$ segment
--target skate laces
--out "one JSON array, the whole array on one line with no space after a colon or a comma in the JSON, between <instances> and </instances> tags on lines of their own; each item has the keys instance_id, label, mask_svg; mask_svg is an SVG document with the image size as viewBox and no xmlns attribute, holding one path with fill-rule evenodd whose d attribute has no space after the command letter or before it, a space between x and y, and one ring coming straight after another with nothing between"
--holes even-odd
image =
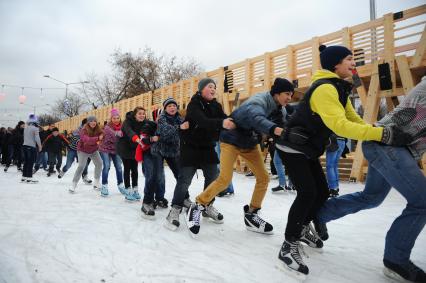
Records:
<instances>
[{"instance_id":1,"label":"skate laces","mask_svg":"<svg viewBox=\"0 0 426 283\"><path fill-rule=\"evenodd\" d=\"M296 242L294 243L290 243L290 252L292 256L296 261L299 265L306 265L304 264L302 256L309 258L308 257L308 255L306 254L302 245L300 242Z\"/></svg>"},{"instance_id":2,"label":"skate laces","mask_svg":"<svg viewBox=\"0 0 426 283\"><path fill-rule=\"evenodd\" d=\"M260 226L264 226L266 222L266 221L261 218L257 213L253 213L253 217L252 220Z\"/></svg>"},{"instance_id":3,"label":"skate laces","mask_svg":"<svg viewBox=\"0 0 426 283\"><path fill-rule=\"evenodd\" d=\"M319 240L319 236L318 235L315 231L312 226L312 224L310 224L306 226L303 231L303 237L304 237L311 241L315 243Z\"/></svg>"},{"instance_id":4,"label":"skate laces","mask_svg":"<svg viewBox=\"0 0 426 283\"><path fill-rule=\"evenodd\" d=\"M214 217L214 218L218 218L217 217L219 214L218 210L212 205L208 205L210 206L207 206L206 211L207 214Z\"/></svg>"},{"instance_id":5,"label":"skate laces","mask_svg":"<svg viewBox=\"0 0 426 283\"><path fill-rule=\"evenodd\" d=\"M180 209L172 207L171 212L170 210L170 214L171 218L179 218L180 210Z\"/></svg>"},{"instance_id":6,"label":"skate laces","mask_svg":"<svg viewBox=\"0 0 426 283\"><path fill-rule=\"evenodd\" d=\"M196 205L196 207L192 212L192 221L198 225L200 222L201 211L202 211L200 206L198 205Z\"/></svg>"}]
</instances>

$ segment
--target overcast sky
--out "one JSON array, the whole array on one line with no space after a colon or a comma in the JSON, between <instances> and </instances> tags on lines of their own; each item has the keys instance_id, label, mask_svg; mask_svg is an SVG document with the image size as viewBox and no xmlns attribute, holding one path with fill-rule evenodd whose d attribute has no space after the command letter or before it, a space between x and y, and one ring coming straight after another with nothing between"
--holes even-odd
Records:
<instances>
[{"instance_id":1,"label":"overcast sky","mask_svg":"<svg viewBox=\"0 0 426 283\"><path fill-rule=\"evenodd\" d=\"M84 78L85 74L92 72L102 74L110 72L109 56L117 48L127 51L135 52L149 45L155 52L182 57L193 57L207 70L230 64L312 38L369 20L369 1L323 0L317 1L299 0L255 1L241 0L191 1L154 0L150 1L136 0L93 0L47 1L0 0L0 84L7 84L40 88L53 87L63 87L63 85L42 77L47 74L66 82L75 82ZM31 108L17 103L21 89L5 88L6 98L0 102L0 125L15 125L18 119L25 119ZM377 0L377 18L388 12L395 12L424 4L426 0L407 0L395 1ZM64 95L64 90L44 90L45 98L40 98L40 90L24 90L27 97L27 106L51 104L58 96ZM37 107L38 113L48 110L48 106Z\"/></svg>"}]
</instances>

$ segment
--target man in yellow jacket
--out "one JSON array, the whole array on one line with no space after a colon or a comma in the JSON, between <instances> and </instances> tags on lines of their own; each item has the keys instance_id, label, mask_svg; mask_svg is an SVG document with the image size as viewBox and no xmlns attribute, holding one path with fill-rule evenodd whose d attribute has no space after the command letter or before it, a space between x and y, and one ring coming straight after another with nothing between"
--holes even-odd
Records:
<instances>
[{"instance_id":1,"label":"man in yellow jacket","mask_svg":"<svg viewBox=\"0 0 426 283\"><path fill-rule=\"evenodd\" d=\"M322 45L320 49L320 60L323 69L318 71L313 75L312 84L299 104L295 114L290 119L283 136L277 140L276 147L289 175L297 189L297 196L290 209L285 234L285 239L278 256L286 268L290 269L303 278L310 272L300 255L299 244L303 242L313 248L321 249L323 244L309 223L313 220L317 212L329 196L328 185L319 158L324 152L332 132L340 136L357 140L377 141L395 146L406 145L411 137L394 127L375 127L364 122L356 113L348 97L352 90L352 84L344 79L351 77L355 64L351 51L344 46L334 46L326 47Z\"/></svg>"}]
</instances>

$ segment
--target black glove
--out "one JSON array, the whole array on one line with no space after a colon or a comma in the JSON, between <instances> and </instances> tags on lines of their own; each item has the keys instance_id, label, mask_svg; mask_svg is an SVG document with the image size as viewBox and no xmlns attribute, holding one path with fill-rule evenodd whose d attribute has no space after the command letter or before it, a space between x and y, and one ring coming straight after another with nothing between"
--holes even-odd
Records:
<instances>
[{"instance_id":1,"label":"black glove","mask_svg":"<svg viewBox=\"0 0 426 283\"><path fill-rule=\"evenodd\" d=\"M392 126L388 127L384 127L383 129L383 133L382 137L381 142L392 146L405 146L409 144L413 141L413 137L409 134L405 133L395 126Z\"/></svg>"}]
</instances>

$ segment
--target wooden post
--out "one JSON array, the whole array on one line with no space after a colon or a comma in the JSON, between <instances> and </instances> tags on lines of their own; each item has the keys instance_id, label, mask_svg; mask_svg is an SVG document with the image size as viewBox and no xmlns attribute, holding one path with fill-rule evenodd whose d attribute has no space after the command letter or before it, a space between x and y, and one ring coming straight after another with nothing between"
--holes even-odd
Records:
<instances>
[{"instance_id":1,"label":"wooden post","mask_svg":"<svg viewBox=\"0 0 426 283\"><path fill-rule=\"evenodd\" d=\"M376 121L379 107L380 103L379 86L378 61L375 61L372 68L372 73L371 78L366 104L364 110L364 120L368 123L373 123ZM356 179L357 181L361 181L363 176L363 168L365 161L363 154L362 155L361 141L358 141L351 172L351 179Z\"/></svg>"},{"instance_id":2,"label":"wooden post","mask_svg":"<svg viewBox=\"0 0 426 283\"><path fill-rule=\"evenodd\" d=\"M252 65L249 58L245 62L245 84L244 88L246 92L246 96L249 97L251 94L252 76Z\"/></svg>"},{"instance_id":3,"label":"wooden post","mask_svg":"<svg viewBox=\"0 0 426 283\"><path fill-rule=\"evenodd\" d=\"M312 64L311 73L314 74L317 70L321 68L320 64L320 60L319 43L319 39L318 37L314 37L313 39L312 37Z\"/></svg>"},{"instance_id":4,"label":"wooden post","mask_svg":"<svg viewBox=\"0 0 426 283\"><path fill-rule=\"evenodd\" d=\"M396 61L402 84L404 91L405 95L406 94L414 87L414 81L409 67L407 58L405 55L401 55L396 57Z\"/></svg>"},{"instance_id":5,"label":"wooden post","mask_svg":"<svg viewBox=\"0 0 426 283\"><path fill-rule=\"evenodd\" d=\"M352 45L350 33L350 29L347 27L346 27L341 30L342 34L342 44L348 48L348 49L352 50Z\"/></svg>"},{"instance_id":6,"label":"wooden post","mask_svg":"<svg viewBox=\"0 0 426 283\"><path fill-rule=\"evenodd\" d=\"M264 55L264 84L263 82L264 90L266 91L270 90L272 82L271 73L271 56L269 52L266 52Z\"/></svg>"},{"instance_id":7,"label":"wooden post","mask_svg":"<svg viewBox=\"0 0 426 283\"><path fill-rule=\"evenodd\" d=\"M384 16L384 60L389 64L392 83L392 89L390 92L394 91L396 87L395 62L395 45L394 30L393 13L389 13ZM386 97L387 106L389 111L393 110L395 106L393 100L392 102L392 97Z\"/></svg>"},{"instance_id":8,"label":"wooden post","mask_svg":"<svg viewBox=\"0 0 426 283\"><path fill-rule=\"evenodd\" d=\"M291 80L295 80L296 78L295 72L296 68L295 69L294 51L292 45L289 45L287 48L287 64L288 78Z\"/></svg>"},{"instance_id":9,"label":"wooden post","mask_svg":"<svg viewBox=\"0 0 426 283\"><path fill-rule=\"evenodd\" d=\"M422 35L415 53L411 62L410 67L414 68L420 66L424 56L425 56L426 50L426 25L422 33Z\"/></svg>"},{"instance_id":10,"label":"wooden post","mask_svg":"<svg viewBox=\"0 0 426 283\"><path fill-rule=\"evenodd\" d=\"M220 103L223 104L224 88L224 73L225 75L224 69L223 67L219 67L218 72L218 78L216 84L217 85L216 90L217 95L219 104Z\"/></svg>"},{"instance_id":11,"label":"wooden post","mask_svg":"<svg viewBox=\"0 0 426 283\"><path fill-rule=\"evenodd\" d=\"M180 109L183 109L184 99L183 100L184 92L184 81L182 80L180 81L179 82L179 98L178 102Z\"/></svg>"}]
</instances>

